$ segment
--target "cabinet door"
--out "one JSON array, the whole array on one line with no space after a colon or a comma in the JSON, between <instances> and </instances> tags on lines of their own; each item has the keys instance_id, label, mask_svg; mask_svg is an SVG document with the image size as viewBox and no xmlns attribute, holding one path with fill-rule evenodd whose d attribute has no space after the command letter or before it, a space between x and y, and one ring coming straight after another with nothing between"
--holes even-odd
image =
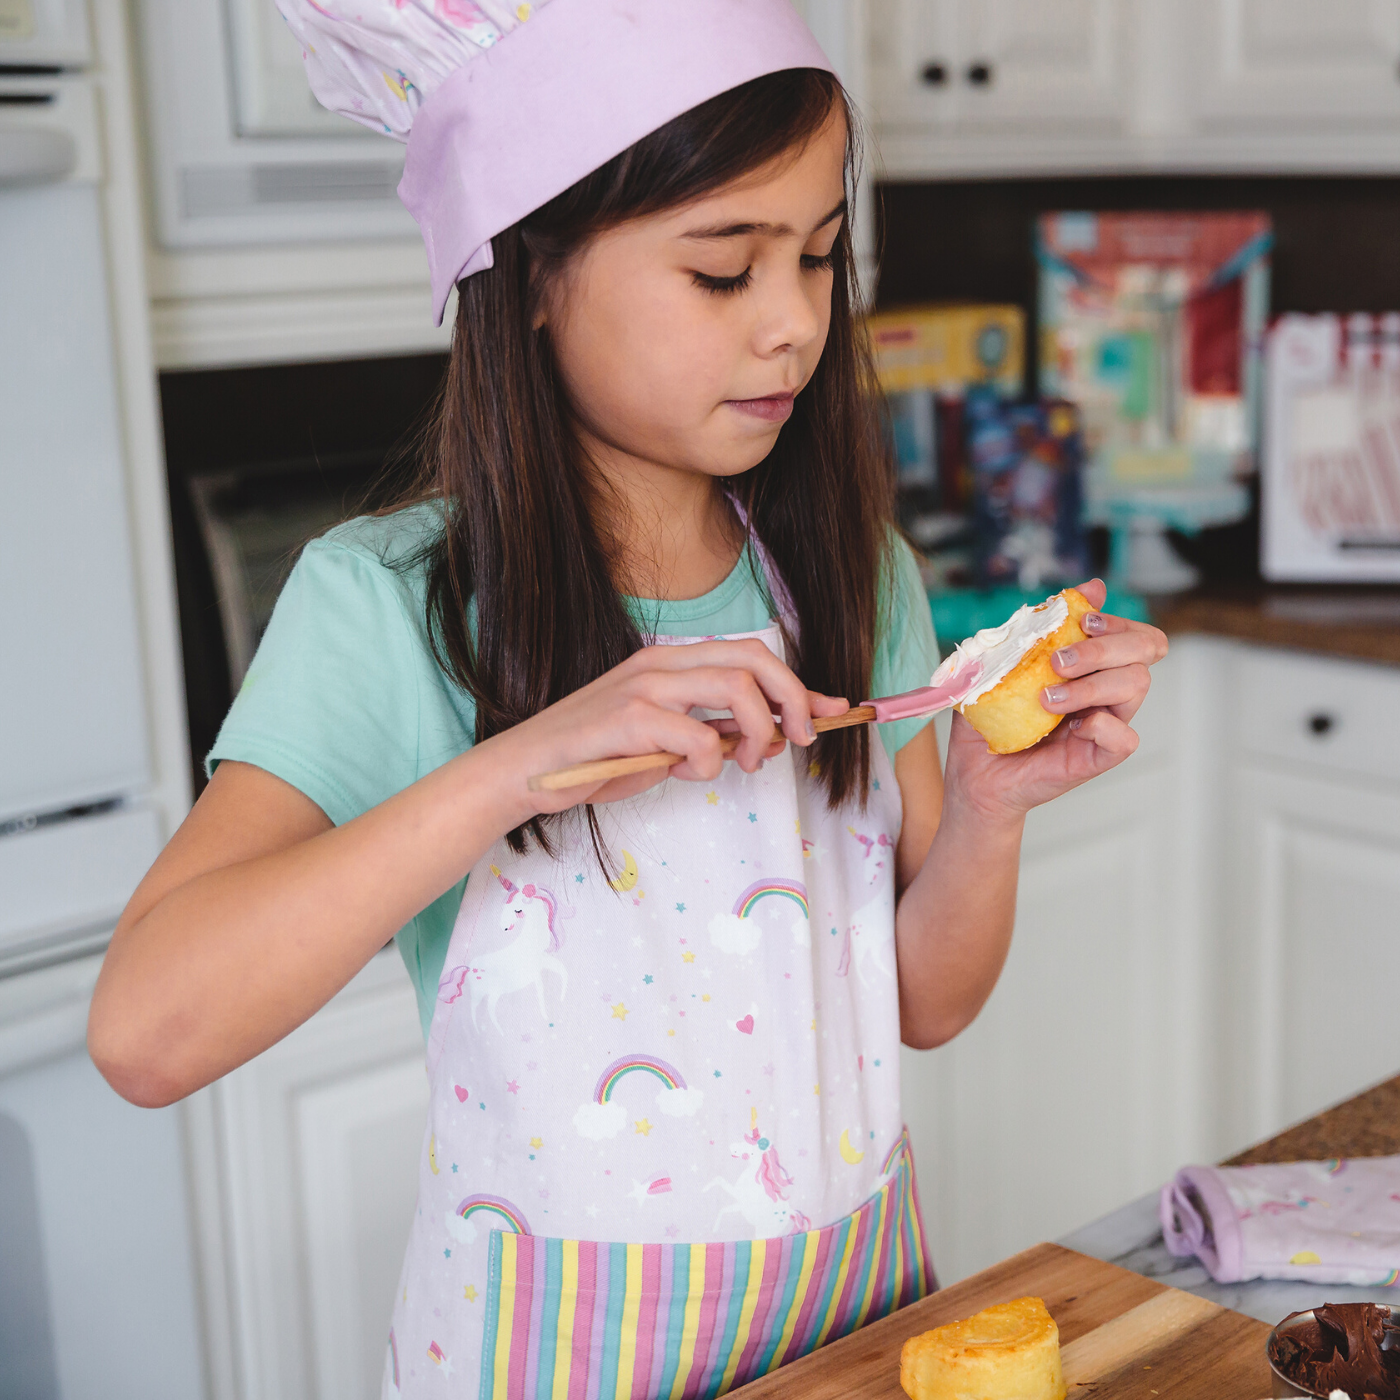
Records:
<instances>
[{"instance_id":1,"label":"cabinet door","mask_svg":"<svg viewBox=\"0 0 1400 1400\"><path fill-rule=\"evenodd\" d=\"M1236 769L1229 808L1232 833L1226 876L1228 936L1222 1021L1226 1042L1226 1138L1237 1147L1261 1139L1394 1073L1400 1061L1400 791L1391 784L1350 783L1258 765Z\"/></svg>"},{"instance_id":2,"label":"cabinet door","mask_svg":"<svg viewBox=\"0 0 1400 1400\"><path fill-rule=\"evenodd\" d=\"M198 1097L192 1124L215 1400L372 1400L379 1395L389 1319L417 1194L417 1170L426 1120L427 1086L415 999L395 949L382 952L338 998L281 1042Z\"/></svg>"},{"instance_id":3,"label":"cabinet door","mask_svg":"<svg viewBox=\"0 0 1400 1400\"><path fill-rule=\"evenodd\" d=\"M1310 135L1400 127L1400 0L1191 0L1187 11L1201 60L1196 65L1196 121L1206 132L1299 129Z\"/></svg>"},{"instance_id":4,"label":"cabinet door","mask_svg":"<svg viewBox=\"0 0 1400 1400\"><path fill-rule=\"evenodd\" d=\"M1125 119L1127 83L1122 7L1114 0L875 0L870 9L872 100L881 125L911 126L963 135L1098 131L1116 131Z\"/></svg>"},{"instance_id":5,"label":"cabinet door","mask_svg":"<svg viewBox=\"0 0 1400 1400\"><path fill-rule=\"evenodd\" d=\"M980 1018L951 1044L930 1052L903 1052L904 1103L919 1170L921 1194L940 1282L946 1284L1040 1240L1055 1238L1153 1188L1176 1167L1181 1148L1164 1131L1183 1061L1172 1054L1174 984L1170 977L1179 923L1173 918L1171 776L1167 768L1104 777L1031 814L1022 863L1015 937L1005 971Z\"/></svg>"}]
</instances>

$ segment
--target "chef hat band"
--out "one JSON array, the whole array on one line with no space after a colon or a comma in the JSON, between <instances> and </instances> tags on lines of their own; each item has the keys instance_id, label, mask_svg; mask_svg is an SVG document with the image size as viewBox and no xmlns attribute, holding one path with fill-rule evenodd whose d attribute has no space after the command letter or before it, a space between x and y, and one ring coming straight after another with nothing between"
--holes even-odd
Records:
<instances>
[{"instance_id":1,"label":"chef hat band","mask_svg":"<svg viewBox=\"0 0 1400 1400\"><path fill-rule=\"evenodd\" d=\"M789 0L557 0L515 7L484 0L359 0L343 20L318 0L277 0L304 48L313 91L324 104L409 142L399 195L418 223L427 247L435 320L440 323L451 288L458 280L492 266L491 239L657 129L700 103L756 78L793 68L832 68Z\"/></svg>"}]
</instances>

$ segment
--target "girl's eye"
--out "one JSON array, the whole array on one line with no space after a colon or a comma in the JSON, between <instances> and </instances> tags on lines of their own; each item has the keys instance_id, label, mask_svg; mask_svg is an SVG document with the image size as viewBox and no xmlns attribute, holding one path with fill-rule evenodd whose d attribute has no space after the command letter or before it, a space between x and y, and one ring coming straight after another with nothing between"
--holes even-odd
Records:
<instances>
[{"instance_id":1,"label":"girl's eye","mask_svg":"<svg viewBox=\"0 0 1400 1400\"><path fill-rule=\"evenodd\" d=\"M747 267L739 274L732 277L720 277L697 272L692 273L695 285L713 294L722 295L740 292L748 287L752 279L752 267Z\"/></svg>"},{"instance_id":2,"label":"girl's eye","mask_svg":"<svg viewBox=\"0 0 1400 1400\"><path fill-rule=\"evenodd\" d=\"M834 248L823 256L809 255L803 255L801 261L804 270L825 272L834 269Z\"/></svg>"}]
</instances>

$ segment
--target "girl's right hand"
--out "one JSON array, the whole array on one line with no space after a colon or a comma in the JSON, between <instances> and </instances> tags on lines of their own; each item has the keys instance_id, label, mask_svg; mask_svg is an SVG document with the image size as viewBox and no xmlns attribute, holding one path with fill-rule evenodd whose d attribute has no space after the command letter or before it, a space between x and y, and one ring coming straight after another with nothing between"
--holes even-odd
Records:
<instances>
[{"instance_id":1,"label":"girl's right hand","mask_svg":"<svg viewBox=\"0 0 1400 1400\"><path fill-rule=\"evenodd\" d=\"M847 709L847 700L808 691L796 675L758 639L647 647L578 691L477 748L490 749L507 788L506 799L517 824L585 802L606 803L629 797L669 777L710 782L722 771L721 726L742 736L733 758L745 772L754 772L763 760L780 752L785 739L803 747L815 740L811 717L836 715ZM530 792L526 782L532 776L583 762L669 750L685 757L678 765L554 792ZM729 710L734 719L706 722L690 717L691 709ZM774 715L782 717L776 734Z\"/></svg>"}]
</instances>

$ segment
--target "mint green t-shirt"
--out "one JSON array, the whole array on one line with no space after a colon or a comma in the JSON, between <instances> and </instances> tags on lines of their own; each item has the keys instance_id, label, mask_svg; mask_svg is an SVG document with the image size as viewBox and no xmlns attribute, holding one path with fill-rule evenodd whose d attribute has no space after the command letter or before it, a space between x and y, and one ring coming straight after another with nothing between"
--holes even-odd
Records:
<instances>
[{"instance_id":1,"label":"mint green t-shirt","mask_svg":"<svg viewBox=\"0 0 1400 1400\"><path fill-rule=\"evenodd\" d=\"M434 506L416 506L388 516L358 518L307 545L279 597L271 621L207 760L209 772L225 758L255 765L297 787L339 826L380 803L472 746L475 728L474 702L441 669L432 655L426 628L426 570L412 558L440 519ZM898 541L874 661L873 694L893 694L926 684L939 659L930 612L912 552ZM702 597L681 601L626 599L643 633L705 637L756 631L768 626L773 608L747 548L728 578ZM439 980L466 879L421 911L396 937L414 986L426 1036ZM928 722L918 718L880 726L878 731L891 757Z\"/></svg>"}]
</instances>

